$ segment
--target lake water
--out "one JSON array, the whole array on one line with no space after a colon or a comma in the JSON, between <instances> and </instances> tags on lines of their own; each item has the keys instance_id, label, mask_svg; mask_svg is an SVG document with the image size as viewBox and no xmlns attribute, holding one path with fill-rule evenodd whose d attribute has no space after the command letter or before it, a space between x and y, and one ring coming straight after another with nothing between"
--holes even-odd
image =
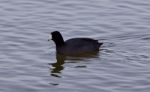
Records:
<instances>
[{"instance_id":1,"label":"lake water","mask_svg":"<svg viewBox=\"0 0 150 92\"><path fill-rule=\"evenodd\" d=\"M0 92L149 92L150 88L150 18L150 0L0 0ZM70 38L79 37L88 37L92 38L97 39L105 44L101 48L100 52L96 55L92 57L85 57L79 58L67 59L61 62L57 62L56 57L55 50L55 46L54 42L47 40L51 38L50 33L55 30L60 31L62 34L65 40Z\"/></svg>"}]
</instances>

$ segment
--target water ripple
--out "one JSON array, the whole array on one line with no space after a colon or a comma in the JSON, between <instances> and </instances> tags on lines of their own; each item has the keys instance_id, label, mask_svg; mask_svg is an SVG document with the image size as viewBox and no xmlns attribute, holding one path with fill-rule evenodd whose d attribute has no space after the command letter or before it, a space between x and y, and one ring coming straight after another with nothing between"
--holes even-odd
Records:
<instances>
[{"instance_id":1,"label":"water ripple","mask_svg":"<svg viewBox=\"0 0 150 92\"><path fill-rule=\"evenodd\" d=\"M70 91L77 92L92 92L90 91L98 92L102 91L103 92L149 92L150 88L149 86L150 84L149 78L150 78L149 66L150 56L150 42L149 44L150 38L149 26L150 22L149 20L150 12L149 13L150 5L150 1L134 0L131 1L127 0L88 0L84 1L78 0L75 1L71 0L24 0L16 0L12 1L8 0L1 0L0 3L0 47L0 90L3 92L40 92L42 91L47 92L51 91L62 92ZM97 55L92 57L76 58L64 59L56 60L55 48L55 44L51 41L47 41L49 38L51 32L56 30L61 31L62 34L65 40L74 37L90 37L96 39L104 43L100 51Z\"/></svg>"}]
</instances>

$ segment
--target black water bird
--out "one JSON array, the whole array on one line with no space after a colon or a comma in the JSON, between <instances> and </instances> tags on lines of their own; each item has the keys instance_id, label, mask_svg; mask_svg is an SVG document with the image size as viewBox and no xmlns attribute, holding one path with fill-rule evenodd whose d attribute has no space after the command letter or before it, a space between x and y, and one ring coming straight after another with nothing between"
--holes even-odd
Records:
<instances>
[{"instance_id":1,"label":"black water bird","mask_svg":"<svg viewBox=\"0 0 150 92\"><path fill-rule=\"evenodd\" d=\"M74 56L87 54L95 52L98 52L100 47L103 43L97 42L99 41L91 38L75 38L69 39L65 41L64 40L60 32L56 31L55 31L51 33L52 37L52 39L54 42L56 46L56 50L57 54L60 54L68 56Z\"/></svg>"}]
</instances>

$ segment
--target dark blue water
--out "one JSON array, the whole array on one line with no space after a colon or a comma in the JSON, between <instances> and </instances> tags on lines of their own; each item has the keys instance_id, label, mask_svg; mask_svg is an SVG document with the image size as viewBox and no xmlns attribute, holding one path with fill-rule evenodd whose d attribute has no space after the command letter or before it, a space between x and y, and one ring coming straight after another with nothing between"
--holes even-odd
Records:
<instances>
[{"instance_id":1,"label":"dark blue water","mask_svg":"<svg viewBox=\"0 0 150 92\"><path fill-rule=\"evenodd\" d=\"M149 92L150 88L150 26L150 0L0 0L0 92L70 92ZM51 41L47 41L50 37L50 33L55 30L60 31L64 37L65 40L70 38L77 37L89 37L97 39L101 42L105 42L100 51L96 56L92 57L76 58L64 60L60 59L62 62L57 62L56 58L55 49L55 44Z\"/></svg>"}]
</instances>

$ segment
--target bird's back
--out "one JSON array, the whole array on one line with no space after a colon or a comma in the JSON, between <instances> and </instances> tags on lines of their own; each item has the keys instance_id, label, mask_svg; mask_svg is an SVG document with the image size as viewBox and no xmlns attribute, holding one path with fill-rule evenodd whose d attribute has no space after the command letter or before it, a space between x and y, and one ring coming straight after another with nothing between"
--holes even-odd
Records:
<instances>
[{"instance_id":1,"label":"bird's back","mask_svg":"<svg viewBox=\"0 0 150 92\"><path fill-rule=\"evenodd\" d=\"M59 49L58 49L60 53L68 55L72 55L86 53L96 51L98 51L100 46L103 44L101 43L99 43L98 40L96 40L89 38L71 38L73 39L66 40L64 46Z\"/></svg>"}]
</instances>

